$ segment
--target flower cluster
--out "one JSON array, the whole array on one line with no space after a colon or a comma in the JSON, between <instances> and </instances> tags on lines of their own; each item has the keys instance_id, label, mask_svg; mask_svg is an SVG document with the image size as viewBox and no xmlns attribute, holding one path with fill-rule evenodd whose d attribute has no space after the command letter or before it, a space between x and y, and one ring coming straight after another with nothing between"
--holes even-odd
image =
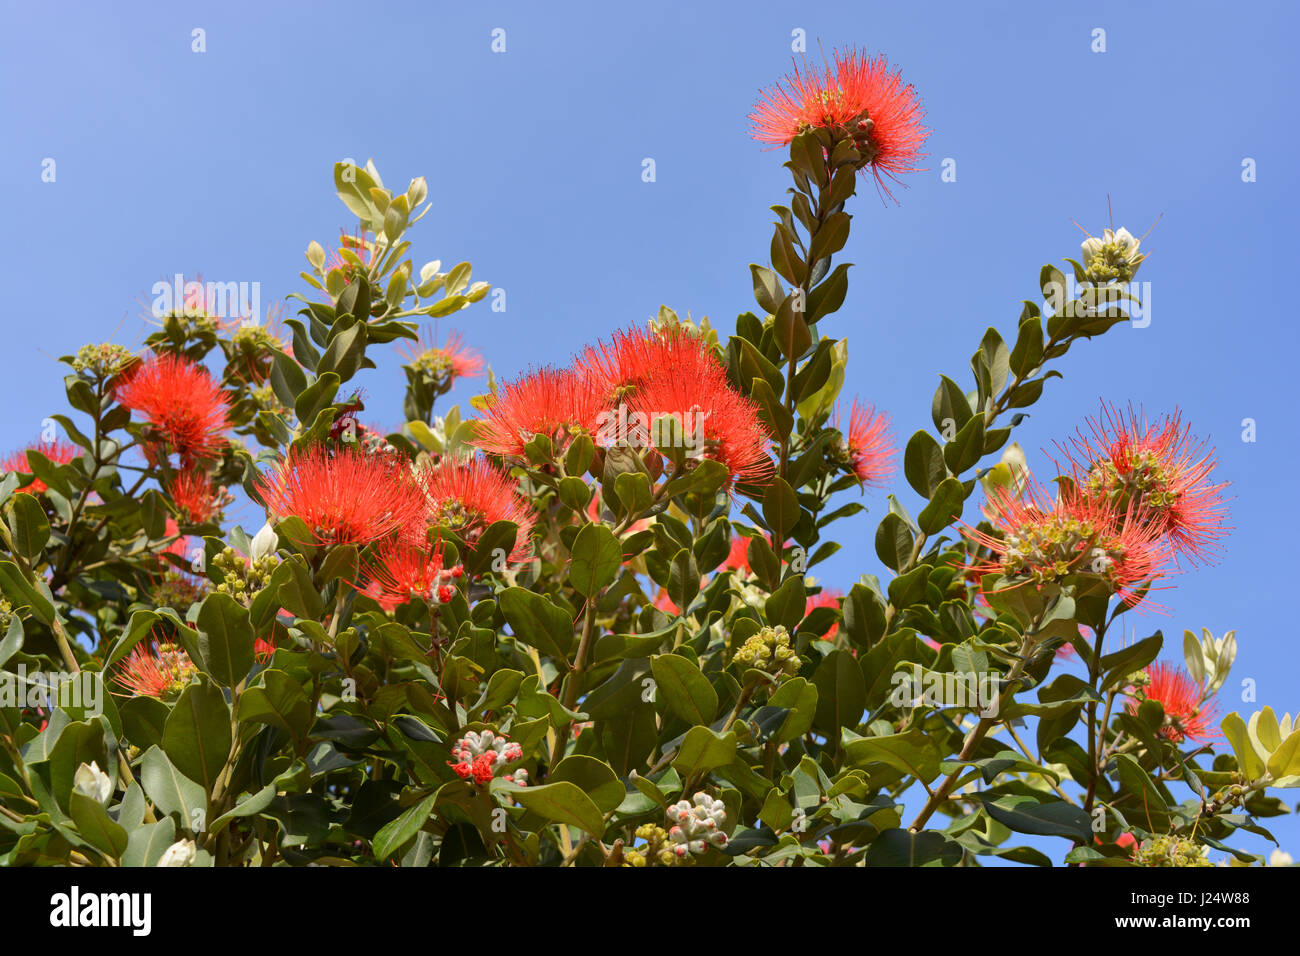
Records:
<instances>
[{"instance_id":1,"label":"flower cluster","mask_svg":"<svg viewBox=\"0 0 1300 956\"><path fill-rule=\"evenodd\" d=\"M1211 690L1195 680L1182 668L1163 662L1158 662L1147 667L1140 678L1132 682L1128 712L1136 713L1142 700L1153 700L1161 703L1166 721L1159 731L1160 736L1176 744L1180 744L1187 740L1202 742L1219 736L1214 727L1217 716L1217 706L1211 699Z\"/></svg>"},{"instance_id":2,"label":"flower cluster","mask_svg":"<svg viewBox=\"0 0 1300 956\"><path fill-rule=\"evenodd\" d=\"M261 590L267 586L274 571L280 562L272 553L253 558L246 558L232 548L228 547L212 558L212 566L222 574L222 580L216 587L217 591L229 594L237 601L247 607Z\"/></svg>"},{"instance_id":3,"label":"flower cluster","mask_svg":"<svg viewBox=\"0 0 1300 956\"><path fill-rule=\"evenodd\" d=\"M151 427L152 437L148 450L155 461L163 454L174 452L180 455L183 467L190 468L197 460L216 458L225 443L225 433L229 426L229 402L206 368L174 354L154 354L126 373L125 381L116 388L116 398L124 406L142 415Z\"/></svg>"},{"instance_id":4,"label":"flower cluster","mask_svg":"<svg viewBox=\"0 0 1300 956\"><path fill-rule=\"evenodd\" d=\"M1186 837L1162 834L1143 841L1134 851L1133 861L1136 865L1146 867L1208 867L1213 865L1208 859L1208 847L1203 846Z\"/></svg>"},{"instance_id":5,"label":"flower cluster","mask_svg":"<svg viewBox=\"0 0 1300 956\"><path fill-rule=\"evenodd\" d=\"M527 459L527 445L539 437L548 439L552 453L560 456L574 437L586 434L600 447L626 446L640 453L651 449L669 458L712 459L727 467L730 484L768 481L773 472L768 431L760 419L758 405L731 386L725 368L706 339L680 324L657 329L635 329L617 333L611 342L587 348L570 369L539 369L506 384L485 399L473 444L491 454L514 460Z\"/></svg>"},{"instance_id":6,"label":"flower cluster","mask_svg":"<svg viewBox=\"0 0 1300 956\"><path fill-rule=\"evenodd\" d=\"M722 801L698 791L690 802L683 800L667 808L667 818L672 825L667 832L672 843L671 851L679 859L685 858L688 854L703 855L711 845L720 848L727 846L728 838L722 827L726 821L727 811Z\"/></svg>"},{"instance_id":7,"label":"flower cluster","mask_svg":"<svg viewBox=\"0 0 1300 956\"><path fill-rule=\"evenodd\" d=\"M523 758L522 749L518 743L508 742L504 736L486 730L482 732L469 731L452 746L451 753L454 760L447 762L460 778L470 780L476 785L485 786L496 776L497 771ZM527 773L521 769L505 775L505 779L520 786L526 785Z\"/></svg>"},{"instance_id":8,"label":"flower cluster","mask_svg":"<svg viewBox=\"0 0 1300 956\"><path fill-rule=\"evenodd\" d=\"M367 568L367 583L360 590L389 611L417 597L433 604L447 604L456 592L456 584L464 575L463 565L444 566L444 549L441 541L430 547L410 543L399 538L387 541L379 546Z\"/></svg>"},{"instance_id":9,"label":"flower cluster","mask_svg":"<svg viewBox=\"0 0 1300 956\"><path fill-rule=\"evenodd\" d=\"M80 454L80 450L69 443L61 441L43 441L31 444L26 448L13 452L0 462L0 472L20 472L26 474L32 473L28 452L33 451L41 455L57 466L67 464ZM37 494L46 491L48 486L38 478L33 477L33 481L16 489L16 491Z\"/></svg>"},{"instance_id":10,"label":"flower cluster","mask_svg":"<svg viewBox=\"0 0 1300 956\"><path fill-rule=\"evenodd\" d=\"M436 394L445 394L458 379L479 377L483 372L484 363L480 354L464 344L463 336L458 332L452 332L442 346L435 345L436 339L432 331L426 328L413 344L402 346L399 351L407 361L406 367L410 379L423 378Z\"/></svg>"},{"instance_id":11,"label":"flower cluster","mask_svg":"<svg viewBox=\"0 0 1300 956\"><path fill-rule=\"evenodd\" d=\"M1137 252L1141 241L1135 238L1125 229L1114 230L1106 228L1101 238L1090 236L1082 243L1082 264L1088 280L1098 283L1118 282L1127 283L1134 277L1145 255Z\"/></svg>"},{"instance_id":12,"label":"flower cluster","mask_svg":"<svg viewBox=\"0 0 1300 956\"><path fill-rule=\"evenodd\" d=\"M754 139L774 145L787 145L800 133L814 129L829 133L833 141L850 140L860 156L859 170L872 173L883 193L892 196L882 177L898 181L901 174L916 171L927 132L922 123L924 112L913 86L904 85L898 72L891 71L884 57L871 58L856 51L836 52L823 69L799 69L763 94L750 117Z\"/></svg>"},{"instance_id":13,"label":"flower cluster","mask_svg":"<svg viewBox=\"0 0 1300 956\"><path fill-rule=\"evenodd\" d=\"M735 656L734 662L744 668L756 669L768 675L777 683L795 676L800 669L800 660L791 644L790 637L785 627L779 625L774 627L766 627L747 639Z\"/></svg>"},{"instance_id":14,"label":"flower cluster","mask_svg":"<svg viewBox=\"0 0 1300 956\"><path fill-rule=\"evenodd\" d=\"M117 374L134 361L134 357L130 350L123 346L111 343L85 344L78 351L71 364L75 371L88 373L98 379L106 380Z\"/></svg>"},{"instance_id":15,"label":"flower cluster","mask_svg":"<svg viewBox=\"0 0 1300 956\"><path fill-rule=\"evenodd\" d=\"M148 645L137 645L125 661L117 682L135 696L145 696L163 700L171 700L177 696L198 672L198 668L179 645L162 640L154 640Z\"/></svg>"}]
</instances>

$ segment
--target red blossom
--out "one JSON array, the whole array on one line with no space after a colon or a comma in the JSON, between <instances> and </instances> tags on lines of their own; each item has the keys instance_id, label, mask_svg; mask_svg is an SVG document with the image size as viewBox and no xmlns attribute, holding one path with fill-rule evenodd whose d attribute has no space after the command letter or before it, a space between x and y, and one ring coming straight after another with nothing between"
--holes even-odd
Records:
<instances>
[{"instance_id":1,"label":"red blossom","mask_svg":"<svg viewBox=\"0 0 1300 956\"><path fill-rule=\"evenodd\" d=\"M769 480L774 472L768 432L760 417L758 404L732 388L721 368L712 372L702 368L694 379L682 376L670 367L654 370L627 399L627 411L647 427L651 445L665 438L654 425L656 421L671 416L680 423L684 444L690 458L709 458L725 465L729 473L728 488L738 482L759 484Z\"/></svg>"},{"instance_id":2,"label":"red blossom","mask_svg":"<svg viewBox=\"0 0 1300 956\"><path fill-rule=\"evenodd\" d=\"M176 696L197 672L197 668L183 649L175 644L169 642L156 630L151 642L138 644L124 661L116 682L134 696L145 696L164 699Z\"/></svg>"},{"instance_id":3,"label":"red blossom","mask_svg":"<svg viewBox=\"0 0 1300 956\"><path fill-rule=\"evenodd\" d=\"M889 429L889 418L885 413L876 411L872 406L860 404L856 398L852 401L847 432L843 432L845 447L852 470L863 485L879 486L892 475L895 467L894 456L896 452ZM838 411L832 427L840 428Z\"/></svg>"},{"instance_id":4,"label":"red blossom","mask_svg":"<svg viewBox=\"0 0 1300 956\"><path fill-rule=\"evenodd\" d=\"M1130 408L1125 414L1105 404L1099 417L1086 422L1090 435L1080 430L1069 449L1061 448L1072 467L1075 480L1089 495L1104 497L1120 506L1139 505L1168 537L1176 555L1193 563L1218 557L1220 539L1226 536L1226 508L1221 494L1227 483L1214 483L1210 476L1217 463L1212 449L1190 436L1177 411L1154 422Z\"/></svg>"},{"instance_id":5,"label":"red blossom","mask_svg":"<svg viewBox=\"0 0 1300 956\"><path fill-rule=\"evenodd\" d=\"M495 396L489 396L488 406L477 420L477 434L472 444L485 451L508 458L525 458L525 445L537 435L549 437L557 454L562 452L570 437L579 432L593 433L604 403L588 381L571 370L545 368L533 371L514 381L501 386Z\"/></svg>"},{"instance_id":6,"label":"red blossom","mask_svg":"<svg viewBox=\"0 0 1300 956\"><path fill-rule=\"evenodd\" d=\"M366 544L421 524L428 504L406 465L387 456L369 454L347 445L330 447L319 443L304 451L292 451L276 468L259 479L256 486L272 516L279 521L292 516L303 520L316 544Z\"/></svg>"},{"instance_id":7,"label":"red blossom","mask_svg":"<svg viewBox=\"0 0 1300 956\"><path fill-rule=\"evenodd\" d=\"M462 565L447 567L444 562L444 549L440 541L431 546L412 543L399 538L384 542L378 546L366 569L367 583L362 590L389 611L417 596L429 602L441 604L451 600L456 590L456 582L464 576Z\"/></svg>"},{"instance_id":8,"label":"red blossom","mask_svg":"<svg viewBox=\"0 0 1300 956\"><path fill-rule=\"evenodd\" d=\"M464 344L463 335L457 331L452 331L444 344L438 347L433 329L426 327L414 343L405 343L398 348L399 354L406 358L409 365L429 371L439 378L445 378L448 387L458 378L472 378L481 376L485 366L480 354Z\"/></svg>"},{"instance_id":9,"label":"red blossom","mask_svg":"<svg viewBox=\"0 0 1300 956\"><path fill-rule=\"evenodd\" d=\"M823 588L818 594L807 598L805 609L805 618L815 609L825 607L839 610L843 596L842 592ZM825 634L820 637L824 640L832 640L838 632L839 626L838 622L832 625Z\"/></svg>"},{"instance_id":10,"label":"red blossom","mask_svg":"<svg viewBox=\"0 0 1300 956\"><path fill-rule=\"evenodd\" d=\"M173 502L190 524L202 524L215 519L222 512L223 496L213 485L208 476L200 469L195 468L182 472L173 479L170 492Z\"/></svg>"},{"instance_id":11,"label":"red blossom","mask_svg":"<svg viewBox=\"0 0 1300 956\"><path fill-rule=\"evenodd\" d=\"M690 381L725 374L725 370L709 345L699 336L680 326L673 326L661 331L639 328L617 331L610 342L587 347L577 361L577 371L604 400L609 407L615 407L649 380L660 375L671 373Z\"/></svg>"},{"instance_id":12,"label":"red blossom","mask_svg":"<svg viewBox=\"0 0 1300 956\"><path fill-rule=\"evenodd\" d=\"M532 557L530 535L536 519L527 501L518 494L516 480L484 459L478 457L464 461L448 460L419 472L417 479L427 498L426 521L419 523L414 538L423 540L429 526L450 531L472 549L482 533L495 521L513 521L518 527L515 543L507 559L511 563L523 563Z\"/></svg>"},{"instance_id":13,"label":"red blossom","mask_svg":"<svg viewBox=\"0 0 1300 956\"><path fill-rule=\"evenodd\" d=\"M27 451L36 451L56 465L67 464L80 454L80 449L62 440L37 442L12 453L0 463L0 471L13 472L32 473ZM46 491L48 486L38 478L34 477L32 482L16 489L16 492L24 492L36 495Z\"/></svg>"},{"instance_id":14,"label":"red blossom","mask_svg":"<svg viewBox=\"0 0 1300 956\"><path fill-rule=\"evenodd\" d=\"M1030 482L1019 496L1004 487L990 492L983 511L995 532L991 534L966 525L962 531L971 542L992 552L989 558L973 557L965 569L981 574L999 573L1001 587L1043 584L1060 580L1069 574L1094 574L1103 579L1129 607L1153 606L1140 588L1167 573L1171 555L1158 534L1134 509L1122 511L1110 502L1084 495L1066 485L1056 497L1038 483Z\"/></svg>"},{"instance_id":15,"label":"red blossom","mask_svg":"<svg viewBox=\"0 0 1300 956\"><path fill-rule=\"evenodd\" d=\"M140 414L150 425L165 448L149 450L152 461L158 461L158 452L177 451L186 467L198 460L217 457L225 442L225 432L229 427L229 402L206 368L170 353L150 356L141 364L126 373L125 381L116 387L116 398L124 406Z\"/></svg>"},{"instance_id":16,"label":"red blossom","mask_svg":"<svg viewBox=\"0 0 1300 956\"><path fill-rule=\"evenodd\" d=\"M1127 710L1135 715L1142 699L1157 700L1162 706L1166 721L1159 731L1159 735L1179 745L1187 739L1203 742L1220 736L1214 726L1217 716L1217 705L1211 700L1202 701L1203 686L1195 682L1183 668L1164 662L1157 662L1144 669L1148 679L1146 685L1132 690Z\"/></svg>"},{"instance_id":17,"label":"red blossom","mask_svg":"<svg viewBox=\"0 0 1300 956\"><path fill-rule=\"evenodd\" d=\"M867 162L862 171L870 171L885 194L892 196L883 176L899 183L901 174L917 171L927 131L922 122L925 112L912 85L903 83L898 71L891 71L884 57L872 58L854 50L834 53L831 61L818 70L805 65L763 92L750 117L754 139L775 145L788 145L798 134L812 128L842 130L854 137Z\"/></svg>"}]
</instances>

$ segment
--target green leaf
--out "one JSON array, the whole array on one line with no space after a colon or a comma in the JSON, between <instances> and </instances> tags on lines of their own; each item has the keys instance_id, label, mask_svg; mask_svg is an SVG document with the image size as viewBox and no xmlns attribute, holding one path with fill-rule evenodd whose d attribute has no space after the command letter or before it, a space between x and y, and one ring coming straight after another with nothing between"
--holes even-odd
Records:
<instances>
[{"instance_id":1,"label":"green leaf","mask_svg":"<svg viewBox=\"0 0 1300 956\"><path fill-rule=\"evenodd\" d=\"M30 494L18 493L13 496L11 506L12 510L9 520L14 546L18 553L30 561L39 556L50 537L50 526L43 508L37 499Z\"/></svg>"},{"instance_id":2,"label":"green leaf","mask_svg":"<svg viewBox=\"0 0 1300 956\"><path fill-rule=\"evenodd\" d=\"M671 765L686 777L731 763L735 759L737 738L735 732L728 732L721 736L707 727L697 725L687 732Z\"/></svg>"},{"instance_id":3,"label":"green leaf","mask_svg":"<svg viewBox=\"0 0 1300 956\"><path fill-rule=\"evenodd\" d=\"M542 785L517 788L506 785L500 787L501 792L507 793L519 804L553 822L575 826L597 838L604 834L604 820L601 810L588 794L576 784L566 780Z\"/></svg>"},{"instance_id":4,"label":"green leaf","mask_svg":"<svg viewBox=\"0 0 1300 956\"><path fill-rule=\"evenodd\" d=\"M141 782L143 789L155 806L165 814L176 814L187 829L202 829L207 802L207 797L202 787L177 770L160 747L154 746L147 750L141 763Z\"/></svg>"},{"instance_id":5,"label":"green leaf","mask_svg":"<svg viewBox=\"0 0 1300 956\"><path fill-rule=\"evenodd\" d=\"M1103 655L1100 662L1104 675L1100 688L1103 691L1121 683L1130 675L1144 668L1154 660L1161 650L1163 639L1161 632L1157 631L1156 634L1111 654Z\"/></svg>"},{"instance_id":6,"label":"green leaf","mask_svg":"<svg viewBox=\"0 0 1300 956\"><path fill-rule=\"evenodd\" d=\"M283 671L273 669L262 672L261 679L264 684L247 689L240 697L237 708L237 718L240 723L249 722L263 723L282 729L296 740L302 739L310 729L312 718L310 702L299 683Z\"/></svg>"},{"instance_id":7,"label":"green leaf","mask_svg":"<svg viewBox=\"0 0 1300 956\"><path fill-rule=\"evenodd\" d=\"M942 756L939 746L916 727L904 733L855 739L844 744L845 757L850 764L857 767L864 767L873 762L886 764L900 771L905 775L915 777L927 784L939 775Z\"/></svg>"},{"instance_id":8,"label":"green leaf","mask_svg":"<svg viewBox=\"0 0 1300 956\"><path fill-rule=\"evenodd\" d=\"M248 611L228 594L221 592L214 592L204 599L197 616L199 653L206 671L224 686L233 687L246 677L254 661L254 634Z\"/></svg>"},{"instance_id":9,"label":"green leaf","mask_svg":"<svg viewBox=\"0 0 1300 956\"><path fill-rule=\"evenodd\" d=\"M11 561L0 561L0 590L9 601L15 610L22 607L28 608L35 617L47 626L52 626L55 616L55 611L51 601L42 590L30 583L20 569Z\"/></svg>"},{"instance_id":10,"label":"green leaf","mask_svg":"<svg viewBox=\"0 0 1300 956\"><path fill-rule=\"evenodd\" d=\"M301 555L292 555L280 564L273 576L273 582L276 586L276 596L282 607L300 618L319 619L324 612L323 603L312 577L311 572ZM274 581L274 577L281 577L278 582Z\"/></svg>"},{"instance_id":11,"label":"green leaf","mask_svg":"<svg viewBox=\"0 0 1300 956\"><path fill-rule=\"evenodd\" d=\"M1035 835L1059 836L1090 844L1093 837L1090 817L1079 808L1058 800L1041 804L1030 796L1009 796L993 799L987 796L980 796L988 816L1017 832Z\"/></svg>"},{"instance_id":12,"label":"green leaf","mask_svg":"<svg viewBox=\"0 0 1300 956\"><path fill-rule=\"evenodd\" d=\"M120 858L126 851L128 844L128 835L125 829L110 818L107 811L98 801L74 790L69 796L69 814L77 825L78 831L90 844L114 858Z\"/></svg>"},{"instance_id":13,"label":"green leaf","mask_svg":"<svg viewBox=\"0 0 1300 956\"><path fill-rule=\"evenodd\" d=\"M753 289L755 298L760 307L770 314L776 313L785 295L779 276L770 270L752 263L750 267L753 280Z\"/></svg>"},{"instance_id":14,"label":"green leaf","mask_svg":"<svg viewBox=\"0 0 1300 956\"><path fill-rule=\"evenodd\" d=\"M885 565L896 572L900 570L910 561L914 540L912 533L903 519L896 513L890 511L881 522L876 532L875 545L877 555Z\"/></svg>"},{"instance_id":15,"label":"green leaf","mask_svg":"<svg viewBox=\"0 0 1300 956\"><path fill-rule=\"evenodd\" d=\"M826 656L815 670L812 680L818 691L818 703L813 725L828 737L837 737L840 728L858 726L866 706L866 683L859 663L847 650L837 649Z\"/></svg>"},{"instance_id":16,"label":"green leaf","mask_svg":"<svg viewBox=\"0 0 1300 956\"><path fill-rule=\"evenodd\" d=\"M763 516L773 534L772 540L777 543L784 542L800 518L800 509L794 490L781 476L774 476L763 501Z\"/></svg>"},{"instance_id":17,"label":"green leaf","mask_svg":"<svg viewBox=\"0 0 1300 956\"><path fill-rule=\"evenodd\" d=\"M870 845L864 859L864 865L871 867L914 867L932 865L952 866L960 862L965 854L963 848L944 834L932 831L913 832L896 828L883 831Z\"/></svg>"},{"instance_id":18,"label":"green leaf","mask_svg":"<svg viewBox=\"0 0 1300 956\"><path fill-rule=\"evenodd\" d=\"M406 810L399 816L382 827L375 836L372 845L375 857L380 860L384 860L391 856L413 839L428 819L433 810L438 794L434 792Z\"/></svg>"},{"instance_id":19,"label":"green leaf","mask_svg":"<svg viewBox=\"0 0 1300 956\"><path fill-rule=\"evenodd\" d=\"M130 833L127 846L120 861L123 867L155 867L166 850L176 842L176 825L170 817L165 817L161 820L151 824L144 824Z\"/></svg>"},{"instance_id":20,"label":"green leaf","mask_svg":"<svg viewBox=\"0 0 1300 956\"><path fill-rule=\"evenodd\" d=\"M953 474L958 475L975 465L983 455L985 441L984 426L984 419L982 415L973 417L962 426L954 438L944 447L944 460Z\"/></svg>"},{"instance_id":21,"label":"green leaf","mask_svg":"<svg viewBox=\"0 0 1300 956\"><path fill-rule=\"evenodd\" d=\"M912 488L926 498L930 498L939 486L948 476L942 446L927 432L922 430L916 432L908 442L904 455L904 474Z\"/></svg>"},{"instance_id":22,"label":"green leaf","mask_svg":"<svg viewBox=\"0 0 1300 956\"><path fill-rule=\"evenodd\" d=\"M692 724L706 725L712 722L717 712L718 694L696 664L684 657L672 653L651 658L652 671L658 691L670 712Z\"/></svg>"},{"instance_id":23,"label":"green leaf","mask_svg":"<svg viewBox=\"0 0 1300 956\"><path fill-rule=\"evenodd\" d=\"M210 792L222 770L231 750L232 734L229 708L223 692L215 684L202 680L187 686L173 708L164 728L162 747L175 768Z\"/></svg>"},{"instance_id":24,"label":"green leaf","mask_svg":"<svg viewBox=\"0 0 1300 956\"><path fill-rule=\"evenodd\" d=\"M966 494L964 484L956 477L947 477L940 482L931 500L922 510L918 516L918 524L922 531L929 535L934 535L959 518L963 510Z\"/></svg>"},{"instance_id":25,"label":"green leaf","mask_svg":"<svg viewBox=\"0 0 1300 956\"><path fill-rule=\"evenodd\" d=\"M1237 759L1238 767L1248 780L1256 780L1263 776L1266 769L1265 757L1257 752L1251 740L1247 725L1236 712L1232 712L1221 721L1221 730L1231 746Z\"/></svg>"},{"instance_id":26,"label":"green leaf","mask_svg":"<svg viewBox=\"0 0 1300 956\"><path fill-rule=\"evenodd\" d=\"M1135 798L1136 804L1124 804L1124 812L1127 819L1140 821L1143 827L1152 832L1161 832L1168 828L1170 816L1165 798L1146 772L1134 758L1127 754L1119 754L1116 758L1116 769L1121 784Z\"/></svg>"},{"instance_id":27,"label":"green leaf","mask_svg":"<svg viewBox=\"0 0 1300 956\"><path fill-rule=\"evenodd\" d=\"M588 795L602 813L609 813L617 809L627 795L624 785L609 765L591 756L576 754L563 758L547 776L548 783L568 782L577 786Z\"/></svg>"},{"instance_id":28,"label":"green leaf","mask_svg":"<svg viewBox=\"0 0 1300 956\"><path fill-rule=\"evenodd\" d=\"M622 562L622 548L610 529L602 524L588 523L579 531L572 544L569 574L569 582L580 593L590 598L598 593L615 579Z\"/></svg>"},{"instance_id":29,"label":"green leaf","mask_svg":"<svg viewBox=\"0 0 1300 956\"><path fill-rule=\"evenodd\" d=\"M1300 730L1296 730L1283 740L1270 756L1267 762L1267 769L1276 781L1285 777L1300 775Z\"/></svg>"},{"instance_id":30,"label":"green leaf","mask_svg":"<svg viewBox=\"0 0 1300 956\"><path fill-rule=\"evenodd\" d=\"M519 587L509 587L498 595L499 606L513 632L518 639L552 657L566 659L573 640L573 618L569 613L553 604L544 595Z\"/></svg>"}]
</instances>

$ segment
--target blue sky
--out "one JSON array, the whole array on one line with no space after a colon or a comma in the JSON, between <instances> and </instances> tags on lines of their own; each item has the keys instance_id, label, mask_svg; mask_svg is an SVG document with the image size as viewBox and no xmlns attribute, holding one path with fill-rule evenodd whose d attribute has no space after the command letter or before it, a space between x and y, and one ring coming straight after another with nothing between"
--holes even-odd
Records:
<instances>
[{"instance_id":1,"label":"blue sky","mask_svg":"<svg viewBox=\"0 0 1300 956\"><path fill-rule=\"evenodd\" d=\"M1171 614L1138 620L1144 632L1162 627L1175 658L1184 628L1236 629L1241 648L1222 710L1300 710L1293 617L1281 611L1293 579L1277 534L1295 477L1294 320L1284 275L1296 257L1295 62L1289 48L1300 18L1286 3L891 4L823 2L696 5L341 3L6 4L0 58L7 147L0 151L0 180L9 227L0 237L0 263L8 295L0 447L19 448L65 405L57 356L108 338L135 346L146 334L139 304L155 281L178 272L261 284L264 306L302 288L303 250L313 238L328 246L351 221L331 189L334 161L372 157L390 187L425 174L434 208L412 233L415 260L472 261L475 276L507 291L504 313L480 303L440 328L458 327L504 377L539 362L563 362L587 341L649 318L662 303L730 330L736 314L753 308L747 264L766 257L773 204L784 200L782 157L749 140L746 118L758 90L791 68L792 30L805 30L810 50L850 45L886 54L924 97L931 134L926 165L888 207L867 187L853 203L854 231L843 258L856 264L847 303L822 331L850 339L847 389L891 414L899 441L930 425L929 402L941 371L970 386L969 358L988 324L1011 336L1022 298L1036 297L1039 266L1078 253L1077 221L1096 235L1113 218L1139 236L1163 216L1144 244L1151 322L1075 348L1016 437L1040 472L1048 469L1038 450L1067 435L1105 401L1183 412L1194 433L1215 443L1231 493L1233 534L1219 566L1182 575L1163 599ZM821 567L826 584L843 587L879 566L870 544L884 499L871 494L871 513L843 526L845 550ZM397 357L365 377L371 419L395 426L401 417ZM1285 848L1300 858L1300 824L1272 823ZM1253 680L1257 701L1240 703L1242 679ZM193 29L205 30L206 53L191 52ZM642 159L655 159L656 182L642 181ZM945 158L955 160L956 182L940 181ZM895 490L909 507L918 501L900 477ZM493 29L505 30L505 53L491 51ZM54 183L40 178L46 157L56 162ZM1245 159L1255 160L1256 182L1242 182ZM1245 418L1255 420L1256 441L1242 441ZM1105 53L1092 51L1097 28L1105 30Z\"/></svg>"}]
</instances>

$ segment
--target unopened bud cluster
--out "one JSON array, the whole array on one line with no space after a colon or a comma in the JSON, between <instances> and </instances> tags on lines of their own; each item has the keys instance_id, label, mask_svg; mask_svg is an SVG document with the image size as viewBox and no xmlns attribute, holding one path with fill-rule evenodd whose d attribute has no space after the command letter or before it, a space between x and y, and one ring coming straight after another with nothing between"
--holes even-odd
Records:
<instances>
[{"instance_id":1,"label":"unopened bud cluster","mask_svg":"<svg viewBox=\"0 0 1300 956\"><path fill-rule=\"evenodd\" d=\"M130 350L123 346L111 343L87 344L79 349L71 366L78 372L85 372L97 378L106 379L115 375L130 363L134 357Z\"/></svg>"},{"instance_id":2,"label":"unopened bud cluster","mask_svg":"<svg viewBox=\"0 0 1300 956\"><path fill-rule=\"evenodd\" d=\"M644 824L636 829L634 834L637 839L646 841L646 845L641 848L624 851L624 866L643 867L654 865L671 866L677 864L678 859L670 846L671 842L667 829L653 824Z\"/></svg>"},{"instance_id":3,"label":"unopened bud cluster","mask_svg":"<svg viewBox=\"0 0 1300 956\"><path fill-rule=\"evenodd\" d=\"M170 607L182 613L201 601L209 591L203 582L189 575L173 570L169 570L164 573L155 586L152 595L153 602L161 607Z\"/></svg>"},{"instance_id":4,"label":"unopened bud cluster","mask_svg":"<svg viewBox=\"0 0 1300 956\"><path fill-rule=\"evenodd\" d=\"M1175 835L1158 835L1142 842L1136 850L1133 859L1136 865L1148 867L1207 867L1212 866L1207 856L1207 848L1196 844L1193 840Z\"/></svg>"},{"instance_id":5,"label":"unopened bud cluster","mask_svg":"<svg viewBox=\"0 0 1300 956\"><path fill-rule=\"evenodd\" d=\"M667 808L667 819L672 824L668 831L672 852L679 860L691 855L703 855L710 846L725 847L729 840L722 828L726 818L726 808L722 801L702 792L697 792L690 802L683 800Z\"/></svg>"},{"instance_id":6,"label":"unopened bud cluster","mask_svg":"<svg viewBox=\"0 0 1300 956\"><path fill-rule=\"evenodd\" d=\"M452 747L451 754L455 760L447 762L461 779L467 779L480 786L488 784L500 770L523 758L522 749L518 743L508 742L504 736L486 730L482 732L469 731ZM521 786L526 785L527 777L526 771L518 770L505 776L508 781Z\"/></svg>"},{"instance_id":7,"label":"unopened bud cluster","mask_svg":"<svg viewBox=\"0 0 1300 956\"><path fill-rule=\"evenodd\" d=\"M227 547L212 559L212 566L222 572L224 576L216 590L229 595L247 607L256 595L269 583L272 574L280 562L274 555L266 555L253 559L246 559L232 548Z\"/></svg>"},{"instance_id":8,"label":"unopened bud cluster","mask_svg":"<svg viewBox=\"0 0 1300 956\"><path fill-rule=\"evenodd\" d=\"M734 661L743 667L757 669L771 676L778 682L796 676L800 667L800 661L791 644L790 637L784 626L764 628L748 639L736 654Z\"/></svg>"}]
</instances>

